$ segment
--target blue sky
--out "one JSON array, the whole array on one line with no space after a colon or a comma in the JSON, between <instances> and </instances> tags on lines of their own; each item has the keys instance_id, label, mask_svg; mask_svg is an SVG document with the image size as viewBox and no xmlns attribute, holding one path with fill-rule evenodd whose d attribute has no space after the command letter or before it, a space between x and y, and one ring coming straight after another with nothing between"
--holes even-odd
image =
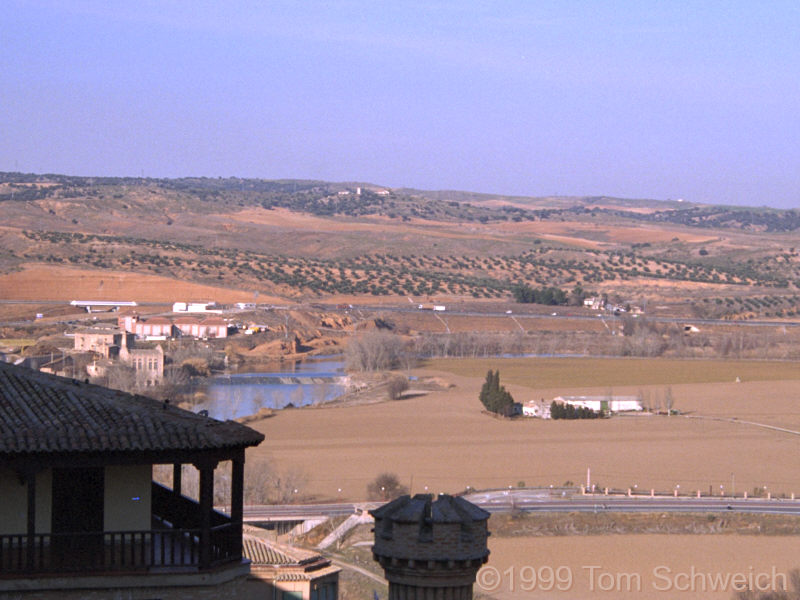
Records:
<instances>
[{"instance_id":1,"label":"blue sky","mask_svg":"<svg viewBox=\"0 0 800 600\"><path fill-rule=\"evenodd\" d=\"M0 170L75 174L174 177L190 175L366 181L386 185L524 195L607 195L800 208L800 4L795 2L633 1L368 1L354 0L257 2L4 0L0 18Z\"/></svg>"}]
</instances>

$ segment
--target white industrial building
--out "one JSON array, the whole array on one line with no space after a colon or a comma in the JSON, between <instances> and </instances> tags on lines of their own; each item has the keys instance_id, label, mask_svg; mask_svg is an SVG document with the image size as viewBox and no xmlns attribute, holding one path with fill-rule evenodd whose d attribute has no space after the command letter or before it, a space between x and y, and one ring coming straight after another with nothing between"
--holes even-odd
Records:
<instances>
[{"instance_id":1,"label":"white industrial building","mask_svg":"<svg viewBox=\"0 0 800 600\"><path fill-rule=\"evenodd\" d=\"M598 412L601 410L607 414L611 413L630 412L640 412L643 410L642 401L638 396L612 396L559 396L553 399L555 402L589 409Z\"/></svg>"},{"instance_id":2,"label":"white industrial building","mask_svg":"<svg viewBox=\"0 0 800 600\"><path fill-rule=\"evenodd\" d=\"M196 313L215 313L219 314L223 311L218 308L215 302L174 302L172 310L173 313L181 312Z\"/></svg>"}]
</instances>

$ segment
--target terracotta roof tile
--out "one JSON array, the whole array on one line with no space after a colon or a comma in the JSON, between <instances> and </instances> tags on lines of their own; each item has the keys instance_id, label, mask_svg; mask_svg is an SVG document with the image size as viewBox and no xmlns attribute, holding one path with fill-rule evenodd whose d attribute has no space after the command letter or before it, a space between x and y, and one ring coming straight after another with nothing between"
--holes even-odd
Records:
<instances>
[{"instance_id":1,"label":"terracotta roof tile","mask_svg":"<svg viewBox=\"0 0 800 600\"><path fill-rule=\"evenodd\" d=\"M157 325L171 325L172 321L165 317L153 317L143 321L144 324Z\"/></svg>"},{"instance_id":2,"label":"terracotta roof tile","mask_svg":"<svg viewBox=\"0 0 800 600\"><path fill-rule=\"evenodd\" d=\"M199 324L200 322L199 318L188 316L183 317L179 317L174 320L174 324L178 325L179 324Z\"/></svg>"},{"instance_id":3,"label":"terracotta roof tile","mask_svg":"<svg viewBox=\"0 0 800 600\"><path fill-rule=\"evenodd\" d=\"M206 325L227 325L226 321L220 317L208 317L203 319L202 323Z\"/></svg>"},{"instance_id":4,"label":"terracotta roof tile","mask_svg":"<svg viewBox=\"0 0 800 600\"><path fill-rule=\"evenodd\" d=\"M297 565L299 561L285 553L280 551L265 541L249 535L243 535L243 553L253 564L262 565Z\"/></svg>"},{"instance_id":5,"label":"terracotta roof tile","mask_svg":"<svg viewBox=\"0 0 800 600\"><path fill-rule=\"evenodd\" d=\"M254 568L272 567L279 570L273 576L275 580L294 580L313 579L333 573L338 573L340 569L331 565L330 559L316 553L294 547L287 547L244 532L243 537L243 555L250 560Z\"/></svg>"}]
</instances>

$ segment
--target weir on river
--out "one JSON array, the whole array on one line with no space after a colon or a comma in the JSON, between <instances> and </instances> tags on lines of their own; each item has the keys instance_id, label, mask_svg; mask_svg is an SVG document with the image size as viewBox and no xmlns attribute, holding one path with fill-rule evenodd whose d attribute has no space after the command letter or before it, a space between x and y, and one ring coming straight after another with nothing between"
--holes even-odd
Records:
<instances>
[{"instance_id":1,"label":"weir on river","mask_svg":"<svg viewBox=\"0 0 800 600\"><path fill-rule=\"evenodd\" d=\"M208 410L210 416L217 419L234 419L254 414L263 408L278 410L291 406L296 407L313 405L331 401L346 392L349 384L349 378L344 371L344 364L336 359L295 364L284 372L245 373L224 375L209 380L204 391L206 398L195 406L193 410Z\"/></svg>"}]
</instances>

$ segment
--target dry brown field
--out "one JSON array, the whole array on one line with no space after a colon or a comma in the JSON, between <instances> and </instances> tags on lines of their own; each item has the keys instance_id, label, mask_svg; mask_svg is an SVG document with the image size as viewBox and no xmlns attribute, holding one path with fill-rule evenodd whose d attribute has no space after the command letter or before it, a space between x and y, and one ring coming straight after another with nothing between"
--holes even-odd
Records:
<instances>
[{"instance_id":1,"label":"dry brown field","mask_svg":"<svg viewBox=\"0 0 800 600\"><path fill-rule=\"evenodd\" d=\"M266 441L248 456L251 462L267 460L304 476L303 495L316 498L364 500L367 483L384 471L394 472L414 492L457 492L467 488L490 488L525 485L556 485L585 482L587 468L591 468L593 482L602 486L647 489L692 491L735 487L737 493L765 487L771 492L800 493L800 436L736 422L673 416L618 417L597 421L544 421L532 419L505 420L485 415L477 398L489 362L451 361L473 369L468 375L422 368L417 375L437 375L454 385L448 390L398 401L361 406L285 410L252 426L266 434ZM732 417L800 431L800 370L795 363L732 363L728 368L723 361L706 361L676 366L684 361L622 361L560 360L570 376L561 387L543 375L545 361L529 359L530 377L526 385L513 382L520 376L499 360L491 364L501 369L501 379L519 402L561 394L642 394L655 403L670 385L676 408L693 416ZM641 373L662 374L647 386L633 379L631 364L643 365ZM594 373L608 377L602 384L589 385ZM734 383L735 373L741 373L742 383Z\"/></svg>"},{"instance_id":2,"label":"dry brown field","mask_svg":"<svg viewBox=\"0 0 800 600\"><path fill-rule=\"evenodd\" d=\"M505 223L494 226L500 230L517 233L533 233L544 236L573 241L583 239L596 241L598 247L603 246L598 242L615 243L667 242L676 237L683 241L691 243L703 243L717 240L717 236L687 232L685 228L666 225L659 226L651 225L644 225L639 227L617 226L607 224L571 222L533 221L534 222Z\"/></svg>"},{"instance_id":3,"label":"dry brown field","mask_svg":"<svg viewBox=\"0 0 800 600\"><path fill-rule=\"evenodd\" d=\"M487 242L508 243L517 241L510 234L492 226L473 223L465 224L413 218L406 221L378 216L363 217L359 220L334 219L290 211L282 208L275 208L268 210L261 208L249 208L230 214L213 215L222 220L236 221L283 231L320 233L351 234L384 236L387 244L412 253L419 250L420 241L430 239L433 235L438 241L454 240L472 243L478 241ZM336 255L335 250L331 247L326 255ZM517 235L524 232L513 232Z\"/></svg>"},{"instance_id":4,"label":"dry brown field","mask_svg":"<svg viewBox=\"0 0 800 600\"><path fill-rule=\"evenodd\" d=\"M44 266L34 266L24 270L0 275L0 299L23 300L134 300L142 302L171 302L182 300L229 302L253 302L253 294L249 292L198 284L154 275L117 271L105 271ZM259 295L258 302L280 302L284 300Z\"/></svg>"},{"instance_id":5,"label":"dry brown field","mask_svg":"<svg viewBox=\"0 0 800 600\"><path fill-rule=\"evenodd\" d=\"M607 330L600 319L573 319L565 317L549 317L554 307L533 305L526 305L523 309L531 313L516 312L509 315L484 315L480 316L455 314L455 311L470 311L470 305L462 301L454 304L448 301L454 300L434 296L431 301L422 297L418 300L428 304L434 303L447 305L449 310L442 312L424 310L408 312L391 312L381 316L396 325L400 331L445 333L448 329L452 333L474 332L516 334L528 333L569 332L605 333ZM409 307L407 298L383 297L368 301L371 306L394 306ZM501 313L510 307L520 310L520 306L506 301L495 301L491 311ZM363 297L352 297L338 296L330 301L349 303L364 301ZM572 313L584 312L583 309L569 308ZM354 315L357 319L360 311L354 311ZM488 302L481 306L485 311ZM556 307L563 311L565 307Z\"/></svg>"},{"instance_id":6,"label":"dry brown field","mask_svg":"<svg viewBox=\"0 0 800 600\"><path fill-rule=\"evenodd\" d=\"M479 574L485 583L483 591L479 584L474 585L475 592L499 600L516 600L524 598L544 598L562 600L581 600L588 597L639 600L692 600L704 598L733 600L735 592L732 577L739 572L746 577L763 574L758 581L772 592L773 580L778 589L791 570L800 567L800 538L793 536L726 535L661 535L635 534L631 535L489 538L490 556L487 567L497 570L498 578L492 579L495 572ZM550 573L548 567L554 570L561 569L549 592ZM708 576L722 578L715 589ZM534 581L534 570L543 578ZM725 576L729 578L727 586L723 584Z\"/></svg>"},{"instance_id":7,"label":"dry brown field","mask_svg":"<svg viewBox=\"0 0 800 600\"><path fill-rule=\"evenodd\" d=\"M463 376L479 373L485 374L489 369L497 369L501 371L503 383L512 383L531 388L601 388L604 394L608 387L626 387L657 384L666 385L694 383L734 383L737 377L742 381L800 379L800 363L790 361L698 360L618 358L493 358L489 359L446 359L430 360L426 364L432 369Z\"/></svg>"},{"instance_id":8,"label":"dry brown field","mask_svg":"<svg viewBox=\"0 0 800 600\"><path fill-rule=\"evenodd\" d=\"M606 330L599 319L590 321L565 318L550 318L539 316L532 318L520 314L504 316L484 316L480 317L427 312L415 314L403 314L396 317L399 323L416 322L417 326L410 327L420 331L446 331L447 327L452 332L490 332L523 333L531 331L543 332L548 331L577 331L601 333Z\"/></svg>"}]
</instances>

